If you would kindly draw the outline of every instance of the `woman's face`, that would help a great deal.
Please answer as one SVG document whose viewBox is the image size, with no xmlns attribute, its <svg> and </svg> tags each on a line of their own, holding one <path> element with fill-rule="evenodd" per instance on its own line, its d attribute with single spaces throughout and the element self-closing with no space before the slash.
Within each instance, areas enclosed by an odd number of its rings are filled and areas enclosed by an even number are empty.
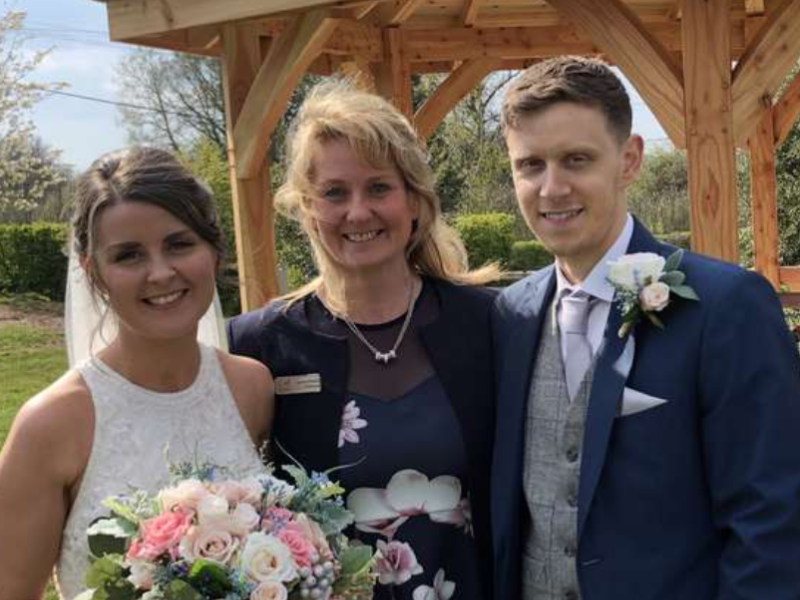
<svg viewBox="0 0 800 600">
<path fill-rule="evenodd" d="M 312 213 L 318 229 L 321 243 L 336 265 L 344 271 L 363 273 L 380 269 L 407 269 L 405 254 L 413 228 L 413 222 L 418 216 L 418 203 L 408 194 L 404 180 L 396 166 L 377 168 L 362 161 L 345 141 L 326 141 L 317 149 L 313 163 L 316 197 L 312 202 Z"/>
<path fill-rule="evenodd" d="M 165 210 L 157 206 L 140 202 L 125 202 L 108 207 L 101 212 L 96 227 L 96 248 L 94 264 L 99 281 L 105 292 L 110 306 L 118 316 L 121 329 L 144 337 L 163 340 L 196 335 L 197 324 L 208 308 L 214 296 L 217 255 L 212 247 L 187 225 Z"/>
</svg>

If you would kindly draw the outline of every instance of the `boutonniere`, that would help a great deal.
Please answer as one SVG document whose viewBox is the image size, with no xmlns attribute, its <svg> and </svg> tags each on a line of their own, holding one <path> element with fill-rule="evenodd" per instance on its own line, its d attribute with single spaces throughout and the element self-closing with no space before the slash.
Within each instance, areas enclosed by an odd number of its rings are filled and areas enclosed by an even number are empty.
<svg viewBox="0 0 800 600">
<path fill-rule="evenodd" d="M 689 300 L 698 301 L 699 297 L 691 287 L 685 284 L 685 274 L 679 269 L 684 250 L 678 250 L 666 259 L 656 253 L 638 253 L 626 255 L 615 261 L 609 262 L 610 270 L 607 278 L 616 291 L 620 304 L 623 323 L 618 332 L 619 338 L 623 337 L 644 317 L 656 326 L 663 329 L 663 323 L 657 314 L 663 311 L 670 303 L 672 295 Z"/>
</svg>

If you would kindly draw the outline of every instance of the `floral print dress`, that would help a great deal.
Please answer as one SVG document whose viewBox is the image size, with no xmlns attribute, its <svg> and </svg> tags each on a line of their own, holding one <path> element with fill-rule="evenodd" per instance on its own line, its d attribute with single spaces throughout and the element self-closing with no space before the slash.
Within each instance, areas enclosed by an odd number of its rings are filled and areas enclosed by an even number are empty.
<svg viewBox="0 0 800 600">
<path fill-rule="evenodd" d="M 466 450 L 458 421 L 439 379 L 434 374 L 405 394 L 392 400 L 382 400 L 359 394 L 349 393 L 339 438 L 340 465 L 353 465 L 340 471 L 341 484 L 348 490 L 347 506 L 356 516 L 354 536 L 378 549 L 378 580 L 374 600 L 478 600 L 483 598 L 477 548 L 472 531 L 467 472 Z"/>
</svg>

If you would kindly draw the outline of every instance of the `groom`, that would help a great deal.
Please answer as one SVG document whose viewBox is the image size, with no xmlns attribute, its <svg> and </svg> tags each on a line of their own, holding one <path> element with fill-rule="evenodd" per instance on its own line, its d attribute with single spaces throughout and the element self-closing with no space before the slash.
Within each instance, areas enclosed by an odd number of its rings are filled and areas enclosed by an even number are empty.
<svg viewBox="0 0 800 600">
<path fill-rule="evenodd" d="M 643 157 L 643 139 L 631 133 L 631 107 L 623 85 L 605 65 L 594 60 L 566 57 L 538 63 L 513 82 L 504 100 L 502 118 L 518 202 L 528 226 L 556 258 L 555 263 L 508 288 L 498 299 L 495 316 L 498 351 L 498 412 L 492 490 L 497 600 L 797 600 L 800 596 L 800 361 L 774 292 L 763 278 L 736 266 L 691 253 L 684 254 L 670 285 L 682 287 L 665 298 L 665 285 L 657 285 L 632 303 L 660 321 L 662 330 L 643 313 L 632 328 L 619 334 L 623 323 L 618 293 L 609 281 L 609 263 L 631 253 L 652 253 L 668 258 L 676 249 L 660 243 L 627 212 L 625 189 L 635 179 Z M 641 266 L 654 257 L 625 259 Z"/>
</svg>

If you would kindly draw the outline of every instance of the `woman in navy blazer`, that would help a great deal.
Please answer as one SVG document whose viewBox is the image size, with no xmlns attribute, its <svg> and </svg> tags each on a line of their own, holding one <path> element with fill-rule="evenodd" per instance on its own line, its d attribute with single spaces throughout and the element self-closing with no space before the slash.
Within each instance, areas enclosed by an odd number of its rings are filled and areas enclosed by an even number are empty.
<svg viewBox="0 0 800 600">
<path fill-rule="evenodd" d="M 488 501 L 494 410 L 494 378 L 489 314 L 495 293 L 475 285 L 497 278 L 496 268 L 468 271 L 463 244 L 443 220 L 424 151 L 407 119 L 385 100 L 339 83 L 315 88 L 300 110 L 291 132 L 286 182 L 275 197 L 279 207 L 300 221 L 312 245 L 321 276 L 303 288 L 259 310 L 233 319 L 228 327 L 231 352 L 254 357 L 270 367 L 276 382 L 277 410 L 273 428 L 273 457 L 279 464 L 294 459 L 310 470 L 323 471 L 349 464 L 335 474 L 347 490 L 346 500 L 356 519 L 354 534 L 378 549 L 376 599 L 460 598 L 480 600 L 490 597 L 491 559 Z"/>
</svg>

